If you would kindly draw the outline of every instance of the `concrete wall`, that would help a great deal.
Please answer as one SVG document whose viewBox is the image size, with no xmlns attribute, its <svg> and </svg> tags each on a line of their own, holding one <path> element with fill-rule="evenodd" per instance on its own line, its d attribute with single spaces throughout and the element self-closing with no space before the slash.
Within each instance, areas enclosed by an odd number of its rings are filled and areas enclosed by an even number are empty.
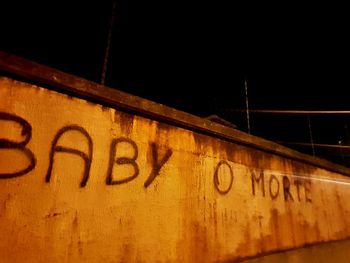
<svg viewBox="0 0 350 263">
<path fill-rule="evenodd" d="M 2 262 L 209 262 L 240 260 L 252 256 L 299 247 L 318 242 L 348 238 L 350 234 L 350 203 L 349 178 L 317 167 L 277 156 L 260 150 L 218 139 L 142 117 L 136 116 L 5 77 L 0 77 L 0 257 Z"/>
</svg>

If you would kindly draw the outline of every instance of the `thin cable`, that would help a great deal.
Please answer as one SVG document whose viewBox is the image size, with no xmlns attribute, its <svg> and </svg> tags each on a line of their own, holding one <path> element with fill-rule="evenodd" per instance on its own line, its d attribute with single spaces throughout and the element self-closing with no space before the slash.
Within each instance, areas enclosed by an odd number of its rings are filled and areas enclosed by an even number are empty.
<svg viewBox="0 0 350 263">
<path fill-rule="evenodd" d="M 248 134 L 250 134 L 250 124 L 249 111 L 249 107 L 248 92 L 247 82 L 245 78 L 245 89 L 246 105 L 246 112 L 247 122 Z"/>
<path fill-rule="evenodd" d="M 102 71 L 101 82 L 102 85 L 105 85 L 106 74 L 107 70 L 108 62 L 109 58 L 110 48 L 112 40 L 112 36 L 114 23 L 115 18 L 116 0 L 113 0 L 112 14 L 111 17 L 109 27 L 107 40 L 105 53 Z"/>
<path fill-rule="evenodd" d="M 315 149 L 314 144 L 312 131 L 311 124 L 310 115 L 307 115 L 308 121 L 309 131 L 310 139 L 312 150 L 313 156 L 315 156 Z"/>
<path fill-rule="evenodd" d="M 340 148 L 346 150 L 350 150 L 350 146 L 338 144 L 318 144 L 314 143 L 314 147 L 317 148 L 321 148 L 338 149 Z M 298 142 L 284 141 L 275 141 L 276 143 L 281 144 L 292 145 L 301 146 L 310 147 L 311 145 L 311 143 Z"/>
<path fill-rule="evenodd" d="M 339 148 L 340 154 L 342 158 L 343 163 L 345 160 L 343 151 L 341 147 L 340 146 Z M 343 145 L 342 144 L 342 140 L 339 140 L 338 142 L 339 146 Z"/>
<path fill-rule="evenodd" d="M 330 111 L 326 110 L 317 111 L 303 110 L 269 110 L 261 109 L 263 110 L 250 109 L 249 112 L 252 113 L 274 114 L 292 114 L 290 115 L 296 114 L 300 114 L 321 115 L 325 114 L 336 115 L 350 115 L 350 111 L 346 110 L 348 111 L 342 110 L 344 111 L 338 110 L 334 110 Z M 232 112 L 246 112 L 246 109 L 222 109 L 223 111 Z"/>
</svg>

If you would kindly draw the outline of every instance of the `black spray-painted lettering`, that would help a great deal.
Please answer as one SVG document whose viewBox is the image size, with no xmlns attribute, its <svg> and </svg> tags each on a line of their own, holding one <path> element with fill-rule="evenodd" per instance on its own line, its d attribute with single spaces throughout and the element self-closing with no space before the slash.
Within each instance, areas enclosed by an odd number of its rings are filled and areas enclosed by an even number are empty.
<svg viewBox="0 0 350 263">
<path fill-rule="evenodd" d="M 79 187 L 85 187 L 89 179 L 91 165 L 93 157 L 93 142 L 88 132 L 83 128 L 77 125 L 70 125 L 60 129 L 55 136 L 52 142 L 49 157 L 49 166 L 46 175 L 45 180 L 48 184 L 51 179 L 54 162 L 55 153 L 62 153 L 80 156 L 84 161 L 83 177 Z M 138 148 L 136 144 L 133 140 L 126 138 L 116 138 L 111 141 L 109 157 L 109 163 L 107 171 L 106 184 L 111 185 L 127 183 L 133 180 L 138 176 L 140 171 L 138 163 L 136 161 L 138 157 Z M 284 176 L 280 179 L 276 176 L 272 174 L 264 174 L 264 171 L 257 172 L 251 171 L 251 181 L 252 193 L 255 197 L 260 188 L 264 198 L 265 196 L 265 180 L 269 178 L 268 185 L 270 198 L 273 200 L 277 198 L 282 190 L 280 192 L 280 185 L 283 190 L 283 196 L 285 201 L 294 201 L 292 191 L 297 195 L 297 201 L 312 202 L 311 195 L 311 189 L 312 183 L 310 179 L 301 179 L 297 176 L 293 177 Z M 31 141 L 32 132 L 32 128 L 28 121 L 16 115 L 4 112 L 0 112 L 0 121 L 8 121 L 17 124 L 21 127 L 21 136 L 24 137 L 20 142 L 14 141 L 0 137 L 0 150 L 9 150 L 18 151 L 22 154 L 29 160 L 29 164 L 24 169 L 10 173 L 0 173 L 0 179 L 7 179 L 22 176 L 28 173 L 34 169 L 36 165 L 36 159 L 34 153 L 25 146 Z M 216 190 L 223 195 L 227 194 L 232 188 L 234 178 L 234 174 L 231 166 L 227 161 L 223 160 L 216 165 L 214 173 L 214 185 Z M 160 173 L 161 169 L 168 161 L 173 153 L 171 149 L 166 149 L 164 154 L 160 159 L 158 147 L 156 143 L 150 143 L 150 147 L 152 158 L 152 163 L 151 172 L 144 184 L 145 189 L 152 183 Z M 59 141 L 64 134 L 72 131 L 77 132 L 87 140 L 88 146 L 88 152 L 86 153 L 75 148 L 58 145 Z M 130 165 L 133 169 L 133 174 L 125 178 L 119 179 L 113 179 L 113 169 L 115 165 Z M 132 147 L 133 152 L 131 157 L 121 156 L 117 156 L 119 143 L 126 143 Z M 230 182 L 227 184 L 219 181 L 219 173 L 223 165 L 228 167 L 230 173 L 223 173 L 220 176 L 230 176 L 225 181 Z"/>
<path fill-rule="evenodd" d="M 151 146 L 153 160 L 152 161 L 152 170 L 150 175 L 144 184 L 144 187 L 147 188 L 153 181 L 159 173 L 164 164 L 168 161 L 172 154 L 172 150 L 168 148 L 165 154 L 162 159 L 158 163 L 158 152 L 157 145 L 154 143 L 152 143 Z"/>
<path fill-rule="evenodd" d="M 22 142 L 14 142 L 0 137 L 0 149 L 10 149 L 22 152 L 29 160 L 29 165 L 25 168 L 19 171 L 11 173 L 0 173 L 0 179 L 4 179 L 18 177 L 26 174 L 35 168 L 36 162 L 35 156 L 29 149 L 25 147 L 31 138 L 32 132 L 32 128 L 30 124 L 24 119 L 16 115 L 3 112 L 0 112 L 0 120 L 15 122 L 19 124 L 22 128 L 21 136 L 26 136 Z"/>
<path fill-rule="evenodd" d="M 55 136 L 51 146 L 49 158 L 49 165 L 45 180 L 48 184 L 50 182 L 53 166 L 55 153 L 67 153 L 80 156 L 84 161 L 84 167 L 83 178 L 80 184 L 80 187 L 85 187 L 89 178 L 90 169 L 93 156 L 93 143 L 91 138 L 87 131 L 83 128 L 79 126 L 75 125 L 69 125 L 71 126 L 66 126 L 60 129 Z M 63 134 L 71 131 L 76 131 L 80 133 L 87 139 L 88 145 L 88 154 L 76 149 L 68 147 L 61 146 L 57 146 L 58 141 Z"/>
<path fill-rule="evenodd" d="M 262 193 L 265 198 L 265 188 L 264 173 L 265 172 L 261 171 L 259 177 L 256 177 L 255 173 L 253 172 L 252 171 L 251 176 L 252 192 L 255 197 L 255 183 L 259 184 L 261 182 Z"/>
<path fill-rule="evenodd" d="M 305 201 L 308 202 L 312 202 L 310 195 L 311 195 L 311 180 L 304 180 L 305 197 Z"/>
<path fill-rule="evenodd" d="M 109 163 L 106 180 L 106 184 L 108 185 L 121 184 L 126 183 L 136 178 L 139 174 L 139 167 L 137 163 L 136 164 L 136 160 L 138 156 L 138 148 L 135 142 L 130 139 L 126 138 L 116 138 L 118 139 L 113 139 L 111 144 L 110 151 L 110 156 Z M 113 180 L 113 168 L 115 163 L 119 165 L 131 165 L 134 169 L 134 174 L 126 178 L 118 180 Z M 117 146 L 120 143 L 126 143 L 130 144 L 133 148 L 134 152 L 134 156 L 130 158 L 126 157 L 118 157 L 116 160 Z"/>
<path fill-rule="evenodd" d="M 233 171 L 231 167 L 227 161 L 221 160 L 217 165 L 214 174 L 214 185 L 217 191 L 221 194 L 227 194 L 230 190 L 232 186 L 234 178 Z M 226 165 L 229 169 L 230 175 L 230 182 L 227 188 L 225 189 L 220 189 L 219 185 L 219 183 L 220 185 L 218 176 L 219 170 L 222 165 Z"/>
<path fill-rule="evenodd" d="M 280 184 L 276 176 L 275 175 L 271 175 L 270 177 L 269 184 L 269 188 L 270 196 L 272 199 L 276 199 L 277 198 L 279 194 L 279 190 Z M 273 189 L 273 182 L 275 182 L 276 188 L 274 189 L 276 189 L 273 193 L 272 187 Z"/>
<path fill-rule="evenodd" d="M 307 202 L 311 202 L 311 180 L 302 180 L 297 176 L 291 178 L 285 175 L 280 178 L 273 174 L 267 174 L 263 171 L 260 172 L 259 176 L 255 175 L 258 173 L 256 171 L 252 171 L 250 175 L 251 179 L 252 195 L 256 196 L 259 188 L 260 190 L 261 188 L 262 196 L 266 197 L 265 194 L 265 178 L 267 181 L 267 185 L 269 193 L 269 197 L 273 200 L 277 199 L 283 191 L 283 195 L 284 201 L 297 201 L 301 202 L 303 201 Z M 303 195 L 305 192 L 305 200 Z M 294 196 L 297 195 L 297 197 Z"/>
<path fill-rule="evenodd" d="M 294 201 L 294 200 L 290 192 L 290 186 L 291 186 L 289 178 L 287 176 L 283 176 L 283 186 L 284 194 L 284 198 L 287 202 L 290 198 L 290 200 Z"/>
<path fill-rule="evenodd" d="M 300 179 L 295 179 L 294 182 L 295 187 L 296 185 L 297 192 L 298 200 L 301 201 L 301 186 L 303 185 L 303 181 L 299 180 Z"/>
</svg>

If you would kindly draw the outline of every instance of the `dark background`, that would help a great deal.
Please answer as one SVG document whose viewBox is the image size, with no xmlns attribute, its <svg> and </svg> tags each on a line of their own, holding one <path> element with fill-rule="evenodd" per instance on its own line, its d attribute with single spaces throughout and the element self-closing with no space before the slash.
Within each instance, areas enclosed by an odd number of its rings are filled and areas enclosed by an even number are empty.
<svg viewBox="0 0 350 263">
<path fill-rule="evenodd" d="M 248 82 L 249 109 L 306 110 L 349 110 L 350 95 L 349 88 L 349 17 L 344 6 L 279 4 L 242 5 L 229 3 L 235 1 L 134 1 L 116 0 L 115 17 L 106 81 L 106 85 L 203 117 L 215 114 L 237 125 L 238 129 L 247 131 L 246 113 L 229 112 L 230 109 L 246 109 L 244 79 Z M 100 82 L 110 20 L 113 5 L 112 1 L 61 1 L 1 3 L 1 21 L 0 49 L 93 81 Z M 252 113 L 250 117 L 251 133 L 275 141 L 310 143 L 310 130 L 307 115 L 277 115 Z M 349 115 L 310 115 L 311 130 L 314 143 L 321 144 L 348 145 Z M 315 154 L 349 166 L 348 150 L 315 147 Z M 290 146 L 302 151 L 312 154 L 311 146 Z"/>
</svg>

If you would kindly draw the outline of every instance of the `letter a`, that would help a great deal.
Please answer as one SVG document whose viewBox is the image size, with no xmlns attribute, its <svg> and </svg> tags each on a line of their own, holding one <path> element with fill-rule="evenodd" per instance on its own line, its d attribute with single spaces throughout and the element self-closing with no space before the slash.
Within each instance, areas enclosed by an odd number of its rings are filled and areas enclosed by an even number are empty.
<svg viewBox="0 0 350 263">
<path fill-rule="evenodd" d="M 69 125 L 71 126 L 66 126 L 60 129 L 57 133 L 53 140 L 50 152 L 49 161 L 49 165 L 48 170 L 46 176 L 46 182 L 49 183 L 51 178 L 52 170 L 54 161 L 54 157 L 55 153 L 67 153 L 80 156 L 84 161 L 84 169 L 83 178 L 80 184 L 80 187 L 85 187 L 89 178 L 89 174 L 92 160 L 93 150 L 93 145 L 91 137 L 85 129 L 79 126 L 75 125 Z M 64 133 L 68 132 L 71 131 L 76 131 L 82 134 L 87 140 L 89 149 L 87 154 L 79 150 L 68 147 L 61 146 L 57 146 L 58 141 Z"/>
</svg>

